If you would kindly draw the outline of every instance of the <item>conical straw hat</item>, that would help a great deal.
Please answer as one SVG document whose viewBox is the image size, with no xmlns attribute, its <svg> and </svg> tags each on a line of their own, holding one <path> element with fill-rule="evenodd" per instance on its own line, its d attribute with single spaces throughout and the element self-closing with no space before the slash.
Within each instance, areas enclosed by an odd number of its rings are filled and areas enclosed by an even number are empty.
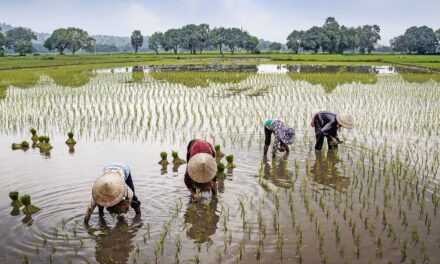
<svg viewBox="0 0 440 264">
<path fill-rule="evenodd" d="M 352 129 L 354 126 L 354 121 L 351 115 L 344 113 L 340 113 L 336 115 L 337 122 L 344 128 L 348 129 Z"/>
<path fill-rule="evenodd" d="M 92 189 L 92 195 L 93 199 L 97 204 L 101 206 L 108 207 L 113 206 L 117 204 L 123 199 L 126 189 L 125 183 L 123 178 L 118 172 L 114 171 L 105 171 L 103 175 L 98 178 L 94 183 Z"/>
<path fill-rule="evenodd" d="M 195 155 L 189 160 L 188 165 L 188 173 L 191 179 L 198 183 L 205 183 L 209 182 L 214 178 L 217 171 L 217 165 L 215 160 L 210 154 L 204 153 L 200 153 Z"/>
</svg>

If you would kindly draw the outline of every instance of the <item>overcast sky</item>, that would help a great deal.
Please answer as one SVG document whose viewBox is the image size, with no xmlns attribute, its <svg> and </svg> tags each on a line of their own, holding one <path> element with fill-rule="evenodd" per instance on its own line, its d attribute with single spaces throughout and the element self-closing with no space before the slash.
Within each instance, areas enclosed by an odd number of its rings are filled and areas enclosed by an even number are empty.
<svg viewBox="0 0 440 264">
<path fill-rule="evenodd" d="M 191 23 L 208 23 L 212 28 L 220 26 L 245 28 L 250 34 L 267 40 L 285 43 L 287 35 L 294 29 L 307 29 L 315 25 L 322 25 L 326 17 L 334 16 L 339 23 L 348 26 L 355 26 L 367 24 L 376 24 L 380 26 L 382 39 L 379 43 L 388 45 L 391 38 L 404 33 L 405 29 L 414 25 L 426 25 L 435 29 L 440 28 L 440 0 L 316 0 L 312 1 L 300 0 L 160 0 L 153 1 L 145 0 L 57 0 L 0 0 L 0 21 L 16 26 L 23 26 L 28 27 L 37 32 L 44 32 L 51 33 L 54 29 L 71 26 L 79 27 L 88 31 L 92 35 L 108 35 L 129 36 L 134 29 L 140 29 L 143 35 L 149 35 L 156 31 L 165 31 L 170 28 L 179 27 Z"/>
</svg>

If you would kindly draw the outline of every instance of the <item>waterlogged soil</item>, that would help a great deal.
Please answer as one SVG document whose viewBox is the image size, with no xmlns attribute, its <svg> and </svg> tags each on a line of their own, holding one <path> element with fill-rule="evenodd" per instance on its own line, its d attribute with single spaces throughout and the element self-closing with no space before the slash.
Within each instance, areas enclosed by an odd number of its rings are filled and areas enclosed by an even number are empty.
<svg viewBox="0 0 440 264">
<path fill-rule="evenodd" d="M 157 81 L 146 72 L 141 79 L 134 83 L 130 72 L 113 73 L 99 73 L 85 86 L 74 88 L 62 88 L 48 78 L 42 78 L 36 87 L 25 90 L 10 88 L 0 104 L 0 173 L 0 227 L 0 262 L 63 263 L 269 263 L 436 263 L 440 262 L 439 180 L 439 117 L 440 83 L 407 83 L 400 75 L 379 76 L 376 83 L 352 83 L 340 85 L 329 95 L 321 86 L 293 80 L 286 74 L 254 74 L 239 83 L 212 84 L 208 87 L 186 87 L 182 84 Z M 192 204 L 183 180 L 186 166 L 158 165 L 160 151 L 167 151 L 169 162 L 172 150 L 177 151 L 182 159 L 186 156 L 186 145 L 192 138 L 203 138 L 222 147 L 222 152 L 234 155 L 235 169 L 226 171 L 226 177 L 219 177 L 219 194 L 215 199 L 208 193 L 201 194 L 198 203 Z M 84 213 L 91 198 L 91 186 L 105 164 L 114 161 L 125 162 L 130 166 L 137 195 L 141 202 L 142 215 L 136 216 L 133 211 L 120 216 L 106 214 L 102 220 L 95 211 L 88 225 L 83 224 Z M 354 130 L 339 132 L 344 142 L 337 151 L 314 151 L 314 132 L 308 125 L 312 113 L 318 109 L 351 112 L 357 121 Z M 288 157 L 279 152 L 275 158 L 263 156 L 263 120 L 269 117 L 279 118 L 296 130 L 296 138 Z M 10 149 L 12 143 L 30 139 L 30 127 L 36 127 L 38 134 L 50 136 L 53 149 L 46 154 L 32 147 L 26 151 Z M 10 206 L 8 192 L 14 190 L 31 195 L 31 202 L 43 210 L 31 216 L 27 216 Z M 78 144 L 69 147 L 64 143 L 71 129 Z"/>
</svg>

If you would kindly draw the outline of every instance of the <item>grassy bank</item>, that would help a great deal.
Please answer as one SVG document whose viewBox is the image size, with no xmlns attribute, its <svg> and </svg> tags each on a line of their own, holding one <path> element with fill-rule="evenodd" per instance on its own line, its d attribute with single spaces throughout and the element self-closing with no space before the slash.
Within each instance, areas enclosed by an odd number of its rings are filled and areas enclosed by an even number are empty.
<svg viewBox="0 0 440 264">
<path fill-rule="evenodd" d="M 143 53 L 133 54 L 129 53 L 113 54 L 102 54 L 96 55 L 92 54 L 76 55 L 46 55 L 19 57 L 15 56 L 8 56 L 0 58 L 0 70 L 63 66 L 70 65 L 94 65 L 94 68 L 116 66 L 147 65 L 167 65 L 190 64 L 229 64 L 233 63 L 238 64 L 253 64 L 266 63 L 289 64 L 311 64 L 334 65 L 399 65 L 423 67 L 436 70 L 440 70 L 440 55 L 424 55 L 422 56 L 416 55 L 382 54 L 360 55 L 356 54 L 352 55 L 306 54 L 225 54 L 222 56 L 216 52 L 203 52 L 205 53 L 193 55 L 187 53 L 177 54 L 161 54 Z"/>
</svg>

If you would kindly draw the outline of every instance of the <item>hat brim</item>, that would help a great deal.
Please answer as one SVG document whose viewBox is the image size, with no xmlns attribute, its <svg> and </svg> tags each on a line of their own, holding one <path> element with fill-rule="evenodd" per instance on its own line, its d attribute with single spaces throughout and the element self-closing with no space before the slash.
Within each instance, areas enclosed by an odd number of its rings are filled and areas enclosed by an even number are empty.
<svg viewBox="0 0 440 264">
<path fill-rule="evenodd" d="M 206 183 L 211 181 L 215 177 L 217 170 L 217 164 L 214 158 L 210 154 L 204 153 L 199 153 L 190 158 L 188 165 L 188 174 L 192 180 L 198 183 Z"/>
<path fill-rule="evenodd" d="M 92 197 L 95 202 L 99 205 L 105 207 L 110 207 L 115 205 L 119 203 L 123 198 L 125 194 L 126 189 L 125 182 L 119 173 L 115 171 L 107 171 L 97 179 L 93 185 L 92 190 Z"/>
</svg>

